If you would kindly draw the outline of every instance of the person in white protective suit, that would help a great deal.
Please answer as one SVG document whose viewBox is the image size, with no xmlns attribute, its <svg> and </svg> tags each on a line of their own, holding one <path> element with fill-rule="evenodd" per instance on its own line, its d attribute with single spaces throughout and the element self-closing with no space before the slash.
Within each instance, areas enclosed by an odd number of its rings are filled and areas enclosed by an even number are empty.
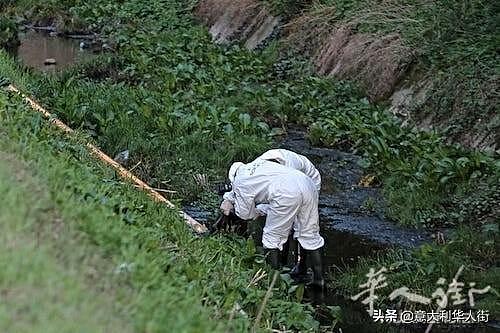
<svg viewBox="0 0 500 333">
<path fill-rule="evenodd" d="M 319 172 L 312 162 L 306 157 L 289 150 L 283 149 L 270 149 L 257 158 L 276 162 L 280 164 L 302 172 L 307 176 L 311 178 L 314 183 L 317 190 L 319 192 L 321 188 L 321 176 Z"/>
<path fill-rule="evenodd" d="M 306 157 L 289 150 L 283 149 L 272 149 L 267 151 L 257 158 L 275 162 L 299 171 L 310 177 L 319 193 L 321 186 L 321 177 L 320 173 L 311 161 Z M 290 250 L 295 264 L 290 274 L 294 279 L 302 280 L 307 278 L 307 267 L 304 258 L 304 249 L 300 249 L 295 238 L 291 235 L 286 246 L 285 261 Z"/>
<path fill-rule="evenodd" d="M 324 244 L 324 240 L 319 233 L 318 194 L 317 188 L 312 179 L 299 171 L 274 162 L 259 158 L 247 165 L 240 162 L 233 163 L 229 171 L 228 176 L 232 186 L 232 190 L 224 194 L 224 200 L 221 205 L 222 212 L 228 216 L 233 209 L 235 214 L 244 220 L 250 220 L 266 214 L 266 221 L 263 233 L 263 243 L 268 262 L 275 268 L 279 268 L 280 252 L 287 241 L 290 231 L 294 226 L 294 235 L 304 250 L 306 261 L 311 263 L 313 271 L 313 284 L 322 287 L 324 285 L 322 273 L 321 255 L 320 250 Z"/>
</svg>

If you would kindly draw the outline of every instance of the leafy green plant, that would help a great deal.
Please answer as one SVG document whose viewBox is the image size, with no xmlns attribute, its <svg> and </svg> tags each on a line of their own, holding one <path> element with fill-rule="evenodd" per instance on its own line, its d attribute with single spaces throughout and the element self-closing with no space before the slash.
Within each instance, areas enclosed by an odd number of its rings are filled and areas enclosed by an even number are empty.
<svg viewBox="0 0 500 333">
<path fill-rule="evenodd" d="M 55 14 L 78 23 L 110 40 L 117 48 L 112 61 L 104 57 L 54 75 L 26 72 L 4 53 L 0 53 L 0 73 L 25 89 L 59 117 L 97 144 L 111 156 L 128 148 L 134 171 L 155 187 L 174 191 L 171 199 L 188 202 L 200 199 L 209 208 L 216 208 L 216 201 L 202 190 L 191 175 L 204 174 L 210 182 L 224 178 L 228 167 L 234 160 L 249 161 L 271 145 L 273 134 L 285 130 L 288 122 L 308 127 L 310 139 L 316 144 L 348 150 L 362 156 L 365 167 L 382 182 L 390 217 L 407 225 L 446 226 L 452 224 L 471 224 L 493 233 L 491 216 L 499 199 L 494 196 L 500 168 L 497 155 L 472 151 L 447 144 L 441 132 L 421 132 L 409 126 L 404 126 L 381 105 L 371 104 L 353 83 L 310 75 L 302 62 L 281 62 L 283 66 L 274 66 L 275 53 L 250 53 L 237 45 L 215 46 L 206 29 L 195 24 L 189 10 L 193 4 L 171 0 L 114 2 L 107 0 L 96 3 L 72 1 L 27 2 L 15 8 L 34 21 L 51 22 Z M 116 188 L 116 181 L 101 183 L 101 179 L 90 176 L 95 172 L 109 180 L 114 176 L 93 167 L 70 184 L 72 195 L 87 209 L 77 210 L 83 219 L 96 222 L 81 225 L 91 240 L 111 253 L 121 253 L 122 249 L 146 251 L 147 257 L 141 259 L 147 270 L 140 272 L 134 283 L 139 286 L 151 276 L 165 276 L 173 280 L 182 277 L 174 285 L 151 282 L 151 289 L 189 292 L 189 301 L 202 303 L 224 319 L 233 308 L 241 309 L 247 314 L 254 315 L 269 281 L 263 281 L 258 288 L 245 288 L 263 261 L 244 240 L 222 237 L 202 241 L 194 240 L 187 231 L 178 226 L 165 225 L 165 221 L 175 220 L 173 216 L 160 214 L 146 219 L 143 214 L 157 214 L 158 209 L 125 191 L 110 195 Z M 264 313 L 274 328 L 287 321 L 295 329 L 317 328 L 307 307 L 291 301 L 302 299 L 298 288 L 292 291 L 284 280 L 277 287 L 280 297 L 267 307 Z M 423 252 L 401 269 L 404 276 L 411 281 L 413 269 L 422 265 L 419 277 L 428 282 L 438 273 L 446 273 L 454 267 L 444 265 L 432 268 L 435 257 L 443 259 L 452 252 L 433 248 L 431 256 Z M 438 58 L 450 42 L 462 53 L 466 44 L 452 42 L 435 28 L 434 45 L 424 53 L 436 72 L 448 66 Z M 39 137 L 68 160 L 85 161 L 78 146 L 50 136 Z M 155 315 L 154 328 L 161 327 L 163 314 L 153 302 L 142 302 L 137 312 L 139 327 L 145 328 L 151 313 Z M 334 1 L 344 19 L 367 1 Z M 110 216 L 127 227 L 109 230 L 98 224 Z M 39 118 L 21 118 L 32 125 L 33 135 L 45 134 Z M 489 244 L 473 255 L 479 259 L 491 258 L 496 255 Z M 240 318 L 233 323 L 239 328 L 248 328 L 248 319 Z M 338 282 L 344 286 L 357 281 L 347 274 Z M 86 212 L 102 206 L 104 211 L 97 217 Z M 92 75 L 92 69 L 101 69 L 111 75 Z M 417 25 L 405 35 L 416 34 L 423 26 Z M 437 2 L 432 4 L 443 14 L 446 8 Z M 475 261 L 471 258 L 457 259 L 455 263 Z M 202 294 L 192 292 L 192 285 L 201 288 Z M 458 254 L 468 251 L 461 247 L 452 249 Z M 165 257 L 161 249 L 172 249 L 170 255 Z M 476 223 L 470 223 L 479 213 L 482 218 Z M 13 131 L 24 127 L 12 122 Z M 179 268 L 172 267 L 175 260 L 182 262 Z M 26 143 L 24 131 L 18 141 Z M 43 10 L 28 12 L 30 6 Z M 370 26 L 360 26 L 363 31 L 370 31 Z M 56 169 L 67 179 L 62 167 Z M 436 27 L 442 21 L 429 21 Z M 12 120 L 10 113 L 4 113 L 5 118 Z M 467 57 L 474 59 L 475 51 Z"/>
<path fill-rule="evenodd" d="M 134 164 L 141 161 L 140 174 L 157 185 L 166 181 L 187 200 L 195 199 L 195 184 L 183 177 L 184 172 L 207 173 L 211 179 L 223 177 L 225 169 L 233 159 L 248 160 L 270 145 L 269 135 L 276 132 L 271 126 L 283 127 L 289 121 L 309 126 L 311 140 L 316 143 L 351 150 L 363 154 L 365 163 L 384 183 L 392 217 L 406 224 L 419 225 L 436 211 L 448 210 L 446 197 L 480 174 L 491 178 L 497 174 L 494 157 L 447 146 L 439 133 L 425 133 L 401 126 L 400 122 L 379 106 L 369 103 L 351 83 L 335 81 L 310 75 L 304 76 L 291 73 L 288 77 L 275 76 L 273 63 L 267 55 L 257 56 L 241 49 L 236 45 L 221 49 L 213 45 L 206 31 L 190 23 L 190 17 L 173 1 L 166 12 L 163 2 L 155 2 L 146 10 L 142 4 L 126 3 L 120 6 L 105 2 L 93 7 L 85 3 L 66 4 L 58 8 L 87 20 L 116 44 L 119 51 L 114 66 L 102 59 L 104 66 L 113 66 L 115 81 L 87 80 L 89 64 L 54 77 L 41 77 L 34 88 L 36 95 L 72 126 L 87 131 L 111 156 L 128 147 L 131 151 Z M 443 223 L 442 219 L 430 218 L 436 223 Z M 410 211 L 400 207 L 411 207 Z"/>
<path fill-rule="evenodd" d="M 17 35 L 18 31 L 17 26 L 14 20 L 9 17 L 0 14 L 0 48 L 2 47 L 7 49 L 11 49 L 15 47 L 19 44 L 19 40 Z M 0 8 L 1 10 L 1 5 Z"/>
<path fill-rule="evenodd" d="M 445 236 L 446 241 L 443 245 L 431 244 L 426 244 L 412 251 L 392 250 L 367 258 L 362 258 L 358 264 L 341 273 L 333 273 L 332 278 L 332 287 L 338 288 L 341 293 L 349 297 L 359 293 L 359 285 L 366 282 L 366 274 L 371 267 L 377 271 L 383 267 L 387 269 L 386 277 L 388 286 L 379 292 L 377 303 L 380 307 L 390 307 L 395 305 L 387 298 L 391 291 L 404 286 L 409 288 L 412 292 L 429 298 L 437 288 L 436 281 L 441 277 L 450 281 L 460 267 L 464 265 L 464 272 L 459 280 L 463 283 L 475 282 L 484 287 L 489 285 L 494 289 L 489 293 L 484 295 L 476 300 L 478 308 L 487 308 L 495 315 L 499 314 L 497 282 L 499 272 L 494 263 L 498 258 L 498 254 L 494 248 L 499 236 L 497 232 L 487 232 L 479 233 L 469 226 L 457 230 L 452 234 Z M 404 301 L 399 306 L 406 309 L 415 308 L 416 304 Z"/>
<path fill-rule="evenodd" d="M 5 9 L 10 6 L 14 5 L 16 1 L 14 0 L 1 0 L 0 3 L 0 9 L 4 10 Z"/>
<path fill-rule="evenodd" d="M 113 307 L 127 316 L 136 329 L 142 331 L 160 332 L 166 329 L 192 331 L 209 330 L 215 332 L 229 330 L 244 331 L 249 329 L 270 283 L 270 274 L 263 270 L 262 257 L 258 254 L 252 241 L 226 235 L 205 238 L 195 237 L 176 212 L 150 200 L 146 195 L 116 179 L 114 171 L 95 161 L 84 147 L 86 138 L 79 136 L 68 138 L 41 119 L 41 115 L 30 112 L 20 98 L 0 90 L 0 120 L 4 127 L 0 149 L 24 157 L 32 163 L 35 175 L 46 187 L 45 198 L 63 219 L 65 227 L 83 234 L 78 240 L 79 246 L 88 245 L 112 262 L 114 266 L 106 283 L 117 283 Z M 288 293 L 289 285 L 279 280 L 263 314 L 263 330 L 284 325 L 297 330 L 309 330 L 319 327 L 312 315 L 312 307 L 297 302 Z M 16 219 L 24 219 L 28 215 L 14 207 L 10 210 Z M 259 272 L 266 274 L 256 281 L 252 278 Z M 79 259 L 93 255 L 85 251 L 80 254 Z M 8 266 L 14 271 L 20 268 Z"/>
</svg>

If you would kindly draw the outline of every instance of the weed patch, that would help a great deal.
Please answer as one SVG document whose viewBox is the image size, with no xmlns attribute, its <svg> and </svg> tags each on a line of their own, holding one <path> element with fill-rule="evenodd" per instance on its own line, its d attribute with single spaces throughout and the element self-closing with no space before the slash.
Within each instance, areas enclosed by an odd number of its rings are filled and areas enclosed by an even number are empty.
<svg viewBox="0 0 500 333">
<path fill-rule="evenodd" d="M 403 224 L 418 226 L 473 225 L 476 230 L 491 230 L 497 214 L 498 196 L 499 163 L 497 155 L 468 150 L 447 144 L 439 131 L 423 132 L 404 126 L 381 106 L 370 103 L 352 83 L 311 75 L 299 75 L 309 70 L 294 63 L 275 64 L 278 51 L 264 50 L 262 54 L 253 54 L 236 45 L 220 47 L 214 45 L 207 31 L 195 24 L 190 12 L 195 2 L 162 1 L 88 2 L 47 2 L 47 14 L 58 12 L 84 22 L 88 28 L 110 39 L 116 47 L 116 54 L 54 75 L 44 75 L 22 69 L 4 53 L 0 54 L 0 73 L 22 86 L 59 117 L 112 156 L 127 149 L 136 172 L 154 187 L 174 191 L 170 199 L 189 202 L 199 199 L 210 208 L 217 203 L 197 179 L 205 179 L 210 183 L 223 179 L 231 162 L 236 160 L 249 161 L 272 145 L 273 134 L 282 132 L 290 121 L 308 127 L 310 140 L 317 144 L 345 149 L 363 155 L 363 166 L 383 184 L 391 217 Z M 125 281 L 137 292 L 131 306 L 135 322 L 139 330 L 159 331 L 164 328 L 218 331 L 227 328 L 215 320 L 233 318 L 227 325 L 234 330 L 247 330 L 271 281 L 268 277 L 255 286 L 246 287 L 261 266 L 262 257 L 258 256 L 252 243 L 238 238 L 220 237 L 205 239 L 195 239 L 176 216 L 119 184 L 112 172 L 90 162 L 78 142 L 68 142 L 49 132 L 39 118 L 23 115 L 19 100 L 3 97 L 3 121 L 8 122 L 7 129 L 27 158 L 34 159 L 43 166 L 41 173 L 54 182 L 53 200 L 61 206 L 69 197 L 71 205 L 62 210 L 70 220 L 85 221 L 78 226 L 108 254 L 122 258 L 123 270 L 135 267 Z M 289 295 L 287 282 L 280 282 L 273 298 L 265 309 L 262 323 L 275 329 L 285 323 L 290 329 L 317 329 L 308 306 L 293 302 L 295 295 Z M 469 263 L 495 256 L 487 239 L 470 258 L 456 258 Z M 449 247 L 439 258 L 451 253 L 462 254 L 468 251 L 466 246 Z M 355 7 L 345 0 L 340 15 L 347 15 Z M 435 272 L 446 273 L 457 267 L 443 266 Z M 430 255 L 416 265 L 430 264 L 434 256 Z M 409 264 L 404 271 L 407 276 L 414 266 Z M 52 158 L 36 153 L 37 148 Z M 348 285 L 349 281 L 340 279 L 340 284 Z M 422 282 L 436 277 L 430 274 Z M 27 9 L 19 4 L 18 11 Z M 362 271 L 352 271 L 359 277 Z"/>
<path fill-rule="evenodd" d="M 0 48 L 11 49 L 15 48 L 19 44 L 19 40 L 17 35 L 18 33 L 17 25 L 15 21 L 9 17 L 2 14 L 0 16 Z"/>
<path fill-rule="evenodd" d="M 332 287 L 338 288 L 339 292 L 348 297 L 355 295 L 359 292 L 359 285 L 366 282 L 366 275 L 371 267 L 377 271 L 385 266 L 388 270 L 386 274 L 388 286 L 377 294 L 381 297 L 376 301 L 381 308 L 387 307 L 393 309 L 397 308 L 409 310 L 416 307 L 416 303 L 391 301 L 388 297 L 392 290 L 406 286 L 412 292 L 429 298 L 437 288 L 436 281 L 442 277 L 449 281 L 456 273 L 461 265 L 465 265 L 464 272 L 460 279 L 467 286 L 469 282 L 475 282 L 483 287 L 491 286 L 492 291 L 475 299 L 476 309 L 487 309 L 493 318 L 497 318 L 500 314 L 498 274 L 498 253 L 494 246 L 499 240 L 498 228 L 478 231 L 468 226 L 457 230 L 446 240 L 446 244 L 442 245 L 427 244 L 409 253 L 399 250 L 392 250 L 388 253 L 374 257 L 361 259 L 358 265 L 341 273 L 332 274 Z M 429 305 L 428 310 L 433 310 L 432 306 Z"/>
<path fill-rule="evenodd" d="M 347 47 L 341 51 L 347 54 L 345 59 L 338 55 L 332 57 L 341 70 L 332 74 L 353 79 L 359 82 L 371 97 L 386 99 L 400 81 L 405 88 L 411 87 L 420 80 L 433 82 L 432 88 L 426 90 L 424 103 L 412 103 L 408 110 L 414 123 L 432 125 L 445 131 L 448 138 L 470 147 L 498 146 L 499 142 L 496 109 L 498 102 L 498 72 L 496 48 L 498 41 L 497 22 L 498 4 L 490 1 L 477 0 L 467 2 L 451 0 L 437 2 L 393 0 L 389 1 L 317 0 L 308 6 L 305 12 L 294 16 L 286 28 L 286 43 L 316 59 L 320 72 L 325 70 L 324 60 L 331 58 L 329 40 L 332 39 L 333 48 L 339 49 L 346 42 Z M 395 80 L 385 80 L 390 86 L 371 87 L 381 75 L 375 71 L 378 62 L 383 62 L 382 70 L 395 66 Z M 385 39 L 401 38 L 401 45 L 395 44 L 401 50 L 393 52 L 379 45 Z M 357 68 L 356 62 L 367 60 L 361 55 L 370 52 L 371 46 L 376 47 L 370 58 L 378 59 L 367 69 L 362 65 Z M 281 10 L 286 13 L 289 7 L 285 1 L 273 1 L 282 4 Z M 398 71 L 411 67 L 404 78 Z M 350 31 L 352 36 L 343 36 L 342 31 Z M 380 88 L 385 95 L 379 93 Z M 363 48 L 370 42 L 370 46 Z"/>
<path fill-rule="evenodd" d="M 251 241 L 227 237 L 195 238 L 176 212 L 153 202 L 145 195 L 137 191 L 131 186 L 124 186 L 108 168 L 92 160 L 82 145 L 82 138 L 65 139 L 38 116 L 25 108 L 19 98 L 0 93 L 0 118 L 5 130 L 1 146 L 3 150 L 11 151 L 31 161 L 37 176 L 48 186 L 48 199 L 69 226 L 85 234 L 84 242 L 98 248 L 104 256 L 115 262 L 114 276 L 109 278 L 117 284 L 116 308 L 130 315 L 135 328 L 141 331 L 159 332 L 164 330 L 203 331 L 247 330 L 258 310 L 270 282 L 269 276 L 254 284 L 249 284 L 256 272 L 262 268 L 262 257 L 258 255 Z M 311 307 L 293 301 L 294 295 L 288 295 L 289 286 L 286 281 L 279 280 L 275 287 L 274 295 L 263 313 L 263 326 L 270 328 L 285 325 L 290 328 L 301 330 L 317 328 L 318 323 L 311 317 Z"/>
<path fill-rule="evenodd" d="M 189 175 L 204 174 L 210 182 L 223 178 L 227 167 L 233 160 L 249 160 L 271 145 L 272 134 L 277 133 L 291 121 L 310 126 L 310 137 L 313 142 L 355 151 L 364 155 L 365 166 L 376 173 L 385 185 L 391 216 L 405 224 L 416 225 L 422 224 L 439 225 L 458 220 L 439 217 L 443 211 L 455 210 L 456 205 L 448 199 L 479 178 L 490 184 L 498 177 L 498 164 L 494 155 L 482 154 L 447 145 L 438 132 L 425 133 L 403 126 L 380 106 L 369 103 L 352 84 L 313 76 L 301 77 L 297 71 L 276 67 L 277 53 L 271 49 L 258 56 L 241 49 L 236 45 L 221 48 L 214 46 L 207 32 L 193 24 L 191 14 L 174 1 L 157 1 L 147 8 L 141 3 L 127 2 L 120 6 L 105 2 L 95 6 L 81 3 L 60 4 L 59 10 L 84 19 L 117 45 L 117 56 L 104 56 L 95 62 L 54 76 L 31 75 L 31 91 L 46 105 L 71 126 L 82 130 L 92 137 L 111 156 L 126 149 L 130 150 L 132 166 L 140 162 L 137 171 L 155 187 L 176 191 L 181 199 L 188 201 L 195 200 L 200 189 Z M 356 9 L 346 3 L 343 10 L 335 15 L 345 15 Z M 101 73 L 112 75 L 108 80 L 95 80 Z"/>
</svg>

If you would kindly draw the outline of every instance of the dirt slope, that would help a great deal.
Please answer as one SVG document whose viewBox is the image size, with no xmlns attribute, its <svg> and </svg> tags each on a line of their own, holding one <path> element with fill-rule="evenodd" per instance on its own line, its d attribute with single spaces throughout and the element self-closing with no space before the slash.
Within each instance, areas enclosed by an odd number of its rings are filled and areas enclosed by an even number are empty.
<svg viewBox="0 0 500 333">
<path fill-rule="evenodd" d="M 278 26 L 280 21 L 278 17 L 272 16 L 267 9 L 258 2 L 251 0 L 243 0 L 239 1 L 225 0 L 221 1 L 213 0 L 200 1 L 194 13 L 210 28 L 210 33 L 216 43 L 225 43 L 240 40 L 245 41 L 245 46 L 249 49 L 254 49 L 271 36 L 274 31 Z"/>
<path fill-rule="evenodd" d="M 322 17 L 305 11 L 287 20 L 272 15 L 262 2 L 257 0 L 201 0 L 195 10 L 195 14 L 208 28 L 215 42 L 220 43 L 243 42 L 247 48 L 252 50 L 265 45 L 266 41 L 279 35 L 284 49 L 295 49 L 310 58 L 319 74 L 331 76 L 342 79 L 354 80 L 365 92 L 371 101 L 384 101 L 390 105 L 390 111 L 410 123 L 425 129 L 455 129 L 447 134 L 450 141 L 460 143 L 466 147 L 497 150 L 500 146 L 500 135 L 498 131 L 498 118 L 493 111 L 476 110 L 477 106 L 468 106 L 470 99 L 483 99 L 492 106 L 498 98 L 498 80 L 493 78 L 484 83 L 484 87 L 474 95 L 474 89 L 466 88 L 459 82 L 449 82 L 451 88 L 443 90 L 443 81 L 438 80 L 433 73 L 414 73 L 417 51 L 405 45 L 398 31 L 387 33 L 373 33 L 359 32 L 356 26 L 362 18 L 355 18 L 333 26 L 325 25 Z M 432 96 L 442 90 L 451 96 Z M 448 104 L 442 103 L 450 98 L 455 101 Z M 327 16 L 331 14 L 327 11 L 322 14 Z"/>
</svg>

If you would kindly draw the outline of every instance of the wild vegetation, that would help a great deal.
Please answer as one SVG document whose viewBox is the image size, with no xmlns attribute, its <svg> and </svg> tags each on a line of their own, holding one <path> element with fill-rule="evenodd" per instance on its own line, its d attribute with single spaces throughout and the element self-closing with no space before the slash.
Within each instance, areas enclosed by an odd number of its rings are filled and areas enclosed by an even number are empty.
<svg viewBox="0 0 500 333">
<path fill-rule="evenodd" d="M 411 115 L 409 120 L 415 123 L 428 123 L 442 130 L 447 138 L 470 145 L 482 135 L 494 137 L 488 141 L 499 146 L 498 92 L 499 72 L 497 57 L 499 4 L 494 1 L 476 0 L 472 1 L 450 0 L 436 2 L 395 0 L 386 1 L 360 0 L 321 0 L 307 1 L 267 0 L 263 2 L 274 8 L 275 15 L 283 15 L 290 21 L 291 29 L 297 24 L 310 31 L 293 33 L 287 37 L 293 41 L 285 46 L 299 46 L 300 53 L 310 53 L 319 48 L 325 36 L 338 27 L 350 28 L 357 33 L 366 33 L 379 38 L 388 34 L 401 36 L 404 48 L 411 52 L 408 68 L 408 73 L 400 85 L 420 89 L 422 96 L 415 99 L 405 112 Z"/>
<path fill-rule="evenodd" d="M 421 305 L 404 299 L 398 300 L 390 300 L 388 296 L 394 290 L 401 287 L 408 287 L 411 292 L 426 297 L 431 297 L 438 287 L 437 282 L 439 278 L 445 278 L 449 284 L 461 266 L 464 265 L 464 270 L 459 279 L 467 287 L 469 282 L 474 282 L 483 288 L 489 286 L 493 288 L 489 293 L 475 299 L 475 308 L 489 310 L 492 318 L 498 318 L 500 314 L 500 295 L 498 284 L 498 279 L 500 272 L 498 265 L 498 252 L 497 245 L 500 239 L 497 224 L 486 226 L 478 230 L 470 227 L 461 227 L 456 230 L 443 245 L 427 244 L 411 252 L 398 249 L 369 258 L 362 258 L 358 264 L 341 272 L 334 272 L 331 277 L 332 285 L 340 293 L 348 297 L 360 292 L 359 285 L 367 281 L 366 275 L 371 267 L 378 270 L 384 267 L 388 269 L 386 274 L 388 286 L 378 292 L 379 298 L 376 302 L 378 308 L 421 309 Z M 427 306 L 427 310 L 435 309 L 435 304 Z M 449 303 L 449 308 L 456 308 Z"/>
<path fill-rule="evenodd" d="M 10 196 L 0 202 L 0 218 L 3 237 L 16 236 L 1 244 L 9 251 L 0 255 L 2 299 L 0 318 L 10 318 L 0 321 L 1 330 L 9 331 L 21 325 L 31 331 L 47 332 L 51 327 L 60 330 L 73 322 L 70 318 L 78 318 L 78 329 L 102 330 L 110 322 L 108 317 L 103 323 L 100 307 L 107 307 L 95 299 L 90 300 L 87 289 L 109 293 L 114 313 L 120 318 L 128 318 L 121 323 L 137 331 L 160 332 L 166 330 L 193 332 L 246 331 L 253 325 L 272 278 L 272 274 L 262 275 L 262 256 L 258 255 L 252 242 L 223 236 L 203 238 L 195 237 L 175 212 L 155 203 L 131 186 L 124 185 L 112 170 L 93 160 L 82 144 L 88 138 L 77 136 L 69 139 L 55 130 L 38 115 L 30 111 L 19 98 L 0 90 L 0 120 L 2 124 L 0 150 L 27 161 L 24 171 L 13 165 L 14 172 L 24 172 L 35 180 L 30 182 L 18 177 L 20 185 L 9 179 L 2 168 L 0 188 Z M 310 305 L 297 303 L 302 296 L 284 280 L 279 280 L 273 291 L 274 295 L 262 310 L 261 328 L 283 326 L 298 330 L 318 329 L 318 322 L 312 318 Z M 13 322 L 8 314 L 19 313 L 23 295 L 17 293 L 16 288 L 27 289 L 33 284 L 32 278 L 36 273 L 38 283 L 49 283 L 50 287 L 29 295 L 40 298 L 40 303 L 30 303 L 29 311 L 30 321 Z M 47 322 L 47 309 L 61 315 L 60 321 Z M 54 296 L 57 302 L 43 306 L 43 296 Z M 41 187 L 39 198 L 32 198 L 27 187 L 32 190 Z M 20 231 L 29 242 L 16 243 Z M 29 256 L 23 257 L 25 251 L 31 251 Z M 38 253 L 33 256 L 34 246 Z M 35 206 L 27 207 L 33 201 Z"/>
<path fill-rule="evenodd" d="M 0 47 L 8 49 L 11 49 L 17 46 L 19 42 L 17 35 L 18 31 L 16 22 L 9 17 L 0 14 Z"/>
<path fill-rule="evenodd" d="M 258 57 L 234 46 L 221 50 L 212 44 L 205 30 L 194 24 L 185 6 L 160 2 L 147 11 L 138 3 L 132 2 L 121 6 L 105 2 L 96 6 L 75 2 L 52 10 L 57 13 L 65 10 L 103 34 L 119 48 L 118 55 L 103 56 L 99 64 L 90 64 L 87 69 L 101 66 L 116 67 L 118 80 L 97 81 L 87 77 L 85 68 L 72 70 L 55 77 L 41 77 L 32 91 L 71 125 L 89 132 L 105 150 L 112 155 L 127 148 L 132 152 L 132 163 L 142 162 L 139 172 L 159 188 L 167 181 L 173 190 L 180 191 L 183 199 L 194 199 L 193 193 L 201 191 L 193 179 L 185 176 L 185 172 L 205 174 L 212 180 L 223 177 L 223 171 L 232 160 L 251 158 L 270 144 L 270 126 L 281 127 L 288 120 L 311 126 L 311 140 L 332 146 L 357 149 L 366 156 L 366 163 L 383 181 L 389 202 L 391 216 L 405 224 L 443 224 L 451 205 L 463 195 L 470 196 L 468 182 L 493 183 L 498 174 L 498 164 L 488 155 L 446 146 L 440 136 L 401 127 L 398 121 L 378 106 L 371 104 L 350 84 L 288 73 L 286 78 L 278 80 L 274 65 L 277 54 L 271 47 Z M 474 207 L 466 207 L 467 211 L 474 215 Z M 192 155 L 192 147 L 197 147 L 196 155 Z"/>
<path fill-rule="evenodd" d="M 404 257 L 399 276 L 402 282 L 416 282 L 423 288 L 434 283 L 441 274 L 448 277 L 460 262 L 480 269 L 471 278 L 498 282 L 497 250 L 500 164 L 497 155 L 448 144 L 438 131 L 423 132 L 402 124 L 381 105 L 370 103 L 354 84 L 316 76 L 305 62 L 280 60 L 277 45 L 271 45 L 258 54 L 248 52 L 237 45 L 215 46 L 206 30 L 194 21 L 191 12 L 194 3 L 169 0 L 116 2 L 109 0 L 92 3 L 77 0 L 40 2 L 24 0 L 9 4 L 7 12 L 19 20 L 56 23 L 61 31 L 86 31 L 98 33 L 116 52 L 103 54 L 91 61 L 54 75 L 43 75 L 20 67 L 6 53 L 0 53 L 0 73 L 25 89 L 87 139 L 93 140 L 111 156 L 128 148 L 131 154 L 130 167 L 153 186 L 175 191 L 171 199 L 186 202 L 197 200 L 213 208 L 217 201 L 209 188 L 211 184 L 224 178 L 227 167 L 234 160 L 249 160 L 273 144 L 273 138 L 286 130 L 287 124 L 294 123 L 307 127 L 312 142 L 361 154 L 366 172 L 375 174 L 383 186 L 388 205 L 388 215 L 400 223 L 413 226 L 433 226 L 468 225 L 472 230 L 461 232 L 446 246 L 431 246 Z M 21 101 L 4 95 L 0 110 L 10 138 L 27 149 L 25 159 L 35 159 L 41 166 L 39 177 L 48 177 L 54 202 L 84 231 L 88 240 L 127 263 L 132 262 L 143 269 L 134 270 L 124 282 L 136 299 L 131 308 L 124 306 L 120 310 L 131 314 L 138 330 L 158 331 L 168 323 L 186 327 L 222 330 L 226 327 L 207 318 L 232 318 L 228 325 L 238 330 L 248 328 L 270 281 L 268 276 L 255 287 L 245 288 L 260 266 L 253 244 L 238 238 L 194 239 L 177 217 L 118 184 L 110 172 L 90 162 L 78 142 L 66 142 L 47 129 L 39 118 L 22 114 Z M 293 301 L 296 295 L 283 280 L 265 311 L 266 326 L 305 329 L 318 327 L 307 306 Z M 434 71 L 444 70 L 443 78 L 455 77 L 450 68 L 468 69 L 448 57 L 439 61 L 439 46 L 453 40 L 440 33 L 425 42 L 416 39 L 421 32 L 435 33 L 436 29 L 417 24 L 414 29 L 403 34 L 410 41 L 424 45 L 421 58 Z M 350 291 L 374 261 L 367 262 L 334 279 L 337 286 Z M 340 17 L 346 17 L 368 2 L 344 1 L 336 3 Z M 482 83 L 482 75 L 491 76 L 494 65 L 490 63 L 467 74 Z M 491 55 L 490 39 L 471 38 L 474 47 L 484 47 L 483 54 Z M 360 23 L 360 29 L 381 29 L 376 20 Z M 453 54 L 468 64 L 474 59 L 473 54 Z M 201 320 L 190 322 L 181 314 L 195 312 Z M 452 43 L 451 47 L 465 52 L 467 41 Z M 247 314 L 231 314 L 236 304 Z M 394 25 L 406 21 L 392 18 L 384 21 Z M 384 264 L 394 261 L 395 257 L 388 256 L 379 260 Z M 422 275 L 411 275 L 415 267 L 422 267 Z M 481 243 L 474 252 L 469 249 L 475 242 Z M 199 183 L 198 173 L 209 181 Z M 474 27 L 463 20 L 468 31 Z M 452 252 L 457 261 L 447 259 Z M 499 305 L 489 300 L 491 309 Z M 474 97 L 470 103 L 483 103 Z M 455 21 L 446 24 L 447 32 Z M 474 15 L 485 15 L 477 9 Z"/>
<path fill-rule="evenodd" d="M 14 144 L 2 133 L 0 152 L 0 192 L 2 196 L 0 203 L 0 288 L 2 301 L 0 305 L 0 330 L 4 332 L 32 332 L 39 331 L 50 332 L 83 330 L 87 331 L 130 332 L 132 326 L 126 317 L 116 311 L 114 295 L 120 288 L 113 283 L 113 265 L 117 264 L 106 259 L 101 251 L 89 243 L 81 231 L 77 231 L 60 215 L 48 194 L 50 189 L 44 187 L 43 180 L 36 179 L 30 169 L 37 164 L 22 162 L 17 154 L 4 152 L 8 144 Z M 0 119 L 4 120 L 3 111 L 0 111 Z M 8 149 L 13 150 L 11 145 Z"/>
</svg>

